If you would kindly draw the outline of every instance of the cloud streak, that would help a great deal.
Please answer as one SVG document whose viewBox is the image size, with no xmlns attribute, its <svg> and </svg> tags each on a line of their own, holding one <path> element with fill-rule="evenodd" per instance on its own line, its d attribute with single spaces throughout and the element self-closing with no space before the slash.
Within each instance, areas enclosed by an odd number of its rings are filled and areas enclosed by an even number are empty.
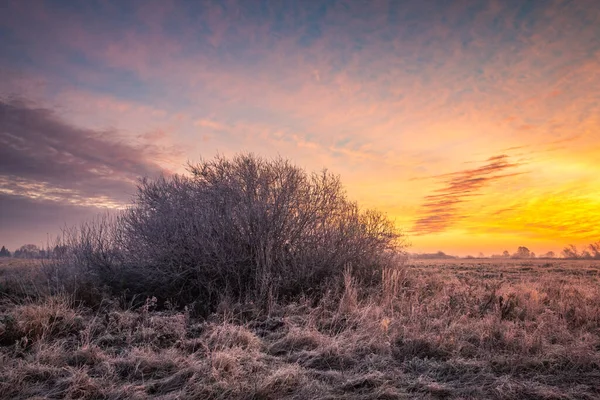
<svg viewBox="0 0 600 400">
<path fill-rule="evenodd" d="M 480 196 L 483 188 L 496 181 L 509 177 L 523 174 L 523 172 L 509 172 L 521 166 L 522 163 L 510 162 L 507 155 L 503 154 L 488 158 L 485 165 L 474 169 L 468 169 L 447 174 L 439 175 L 432 178 L 443 184 L 442 188 L 434 190 L 434 194 L 425 196 L 424 201 L 420 208 L 418 219 L 414 222 L 411 233 L 417 236 L 444 232 L 468 216 L 461 206 L 475 196 Z"/>
<path fill-rule="evenodd" d="M 137 178 L 145 176 L 155 176 L 166 171 L 152 160 L 158 149 L 149 145 L 137 145 L 120 141 L 117 133 L 109 131 L 97 131 L 73 126 L 59 118 L 53 111 L 43 108 L 38 108 L 24 101 L 0 101 L 0 187 L 3 194 L 86 206 L 104 206 L 113 208 L 125 204 L 135 189 L 134 185 Z"/>
</svg>

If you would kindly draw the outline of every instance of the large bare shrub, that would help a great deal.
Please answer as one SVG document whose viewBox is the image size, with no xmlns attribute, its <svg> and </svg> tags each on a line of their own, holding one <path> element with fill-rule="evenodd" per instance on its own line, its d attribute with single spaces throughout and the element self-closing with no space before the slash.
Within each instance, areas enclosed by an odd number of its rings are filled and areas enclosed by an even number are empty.
<svg viewBox="0 0 600 400">
<path fill-rule="evenodd" d="M 352 275 L 364 283 L 372 283 L 381 276 L 381 270 L 395 263 L 402 245 L 402 236 L 386 216 L 374 210 L 363 211 L 353 202 L 348 200 L 338 177 L 325 171 L 311 174 L 281 158 L 270 160 L 244 154 L 228 159 L 221 156 L 189 166 L 189 174 L 141 180 L 132 205 L 120 216 L 102 229 L 85 225 L 72 247 L 83 260 L 82 265 L 113 287 L 117 281 L 135 293 L 153 295 L 183 303 L 195 301 L 212 306 L 223 293 L 247 300 L 257 300 L 315 292 L 342 275 L 345 268 L 352 268 Z M 89 240 L 95 235 L 99 240 Z"/>
</svg>

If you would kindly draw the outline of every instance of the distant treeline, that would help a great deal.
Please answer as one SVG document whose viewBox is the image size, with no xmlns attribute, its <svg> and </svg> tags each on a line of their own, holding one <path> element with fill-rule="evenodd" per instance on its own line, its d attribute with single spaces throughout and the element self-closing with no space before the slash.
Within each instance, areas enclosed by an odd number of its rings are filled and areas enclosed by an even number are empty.
<svg viewBox="0 0 600 400">
<path fill-rule="evenodd" d="M 524 246 L 518 247 L 517 251 L 511 254 L 507 249 L 501 254 L 494 254 L 488 257 L 481 253 L 477 257 L 469 255 L 464 258 L 470 259 L 480 258 L 503 259 L 534 259 L 532 258 L 547 259 L 559 258 L 568 259 L 600 260 L 600 240 L 580 250 L 574 245 L 569 245 L 563 249 L 559 255 L 552 251 L 539 255 L 537 255 Z M 64 246 L 57 245 L 53 248 L 49 248 L 44 249 L 32 244 L 26 244 L 17 249 L 13 254 L 3 245 L 0 250 L 0 257 L 10 257 L 30 259 L 40 259 L 47 258 L 58 255 L 65 251 Z M 461 257 L 446 254 L 443 250 L 433 253 L 409 253 L 409 257 L 415 259 L 457 259 Z"/>
<path fill-rule="evenodd" d="M 49 248 L 44 249 L 37 246 L 33 244 L 27 244 L 22 246 L 16 250 L 12 253 L 4 246 L 1 247 L 0 252 L 0 257 L 11 257 L 29 259 L 39 259 L 48 258 L 66 250 L 62 247 L 57 245 L 53 248 Z"/>
<path fill-rule="evenodd" d="M 419 254 L 417 253 L 409 254 L 410 257 L 416 259 L 456 259 L 459 257 L 455 256 L 449 255 L 441 251 L 439 251 L 435 253 L 425 253 Z"/>
<path fill-rule="evenodd" d="M 573 259 L 593 259 L 600 260 L 600 241 L 598 241 L 589 245 L 582 250 L 578 250 L 576 246 L 571 244 L 563 249 L 562 254 L 562 258 Z"/>
<path fill-rule="evenodd" d="M 511 258 L 516 259 L 539 258 L 552 258 L 575 259 L 600 260 L 600 240 L 587 246 L 580 251 L 576 246 L 571 244 L 564 248 L 558 256 L 552 251 L 537 256 L 526 247 L 519 247 L 515 253 L 511 254 L 507 251 L 504 251 L 502 255 L 492 255 L 491 258 Z"/>
<path fill-rule="evenodd" d="M 501 254 L 492 254 L 489 258 L 481 253 L 476 257 L 471 255 L 464 257 L 468 259 L 480 258 L 503 259 L 531 259 L 535 258 L 544 259 L 552 259 L 556 258 L 571 259 L 594 260 L 600 260 L 600 240 L 587 246 L 580 251 L 575 245 L 569 245 L 563 249 L 559 255 L 552 251 L 543 254 L 537 255 L 526 247 L 522 246 L 518 247 L 517 251 L 511 254 L 507 249 Z M 51 257 L 65 251 L 65 248 L 57 245 L 53 248 L 49 248 L 44 249 L 32 244 L 25 244 L 12 253 L 3 245 L 0 250 L 0 258 L 5 257 L 11 257 L 29 259 L 41 259 Z M 410 253 L 409 257 L 415 259 L 457 259 L 461 257 L 447 254 L 443 251 L 439 251 L 434 253 Z"/>
<path fill-rule="evenodd" d="M 517 251 L 511 254 L 507 249 L 501 254 L 494 254 L 488 257 L 481 253 L 477 257 L 469 255 L 464 258 L 470 259 L 480 258 L 503 259 L 552 259 L 556 258 L 571 259 L 596 260 L 600 260 L 600 240 L 587 246 L 580 251 L 575 245 L 570 245 L 564 248 L 558 256 L 553 250 L 543 254 L 537 255 L 524 246 L 518 247 Z M 458 256 L 449 255 L 441 251 L 434 253 L 414 253 L 409 256 L 414 259 L 458 259 Z"/>
</svg>

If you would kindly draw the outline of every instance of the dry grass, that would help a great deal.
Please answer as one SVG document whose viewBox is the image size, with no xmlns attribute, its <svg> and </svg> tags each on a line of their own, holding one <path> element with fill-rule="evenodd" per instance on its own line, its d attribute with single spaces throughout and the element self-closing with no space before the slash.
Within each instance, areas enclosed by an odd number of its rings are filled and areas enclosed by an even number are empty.
<svg viewBox="0 0 600 400">
<path fill-rule="evenodd" d="M 15 299 L 3 296 L 0 313 L 0 399 L 46 398 L 95 399 L 159 398 L 164 399 L 389 399 L 406 398 L 429 399 L 600 399 L 600 265 L 589 262 L 546 261 L 504 262 L 481 260 L 413 263 L 401 272 L 387 271 L 379 293 L 364 293 L 347 272 L 341 297 L 327 297 L 317 305 L 310 302 L 271 306 L 270 313 L 237 312 L 244 307 L 225 303 L 206 320 L 194 319 L 187 312 L 154 310 L 151 298 L 139 309 L 123 309 L 116 300 L 96 310 L 85 308 L 66 295 Z"/>
</svg>

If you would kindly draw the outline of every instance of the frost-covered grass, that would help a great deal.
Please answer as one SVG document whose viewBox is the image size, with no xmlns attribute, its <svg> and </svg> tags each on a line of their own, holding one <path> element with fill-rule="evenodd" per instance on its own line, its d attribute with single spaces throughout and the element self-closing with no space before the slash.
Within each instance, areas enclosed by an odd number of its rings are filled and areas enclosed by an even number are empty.
<svg viewBox="0 0 600 400">
<path fill-rule="evenodd" d="M 366 292 L 346 273 L 343 292 L 326 295 L 317 302 L 309 298 L 286 304 L 272 304 L 266 309 L 250 304 L 236 304 L 224 298 L 216 312 L 206 318 L 195 317 L 191 310 L 159 309 L 151 298 L 135 309 L 120 298 L 106 297 L 96 309 L 88 308 L 67 293 L 45 294 L 42 282 L 35 282 L 35 268 L 20 277 L 28 283 L 15 288 L 20 276 L 10 266 L 1 272 L 0 337 L 0 398 L 179 399 L 367 399 L 376 398 L 587 399 L 600 398 L 600 265 L 590 262 L 455 260 L 447 261 L 409 263 L 402 270 L 388 271 L 381 287 Z"/>
</svg>

